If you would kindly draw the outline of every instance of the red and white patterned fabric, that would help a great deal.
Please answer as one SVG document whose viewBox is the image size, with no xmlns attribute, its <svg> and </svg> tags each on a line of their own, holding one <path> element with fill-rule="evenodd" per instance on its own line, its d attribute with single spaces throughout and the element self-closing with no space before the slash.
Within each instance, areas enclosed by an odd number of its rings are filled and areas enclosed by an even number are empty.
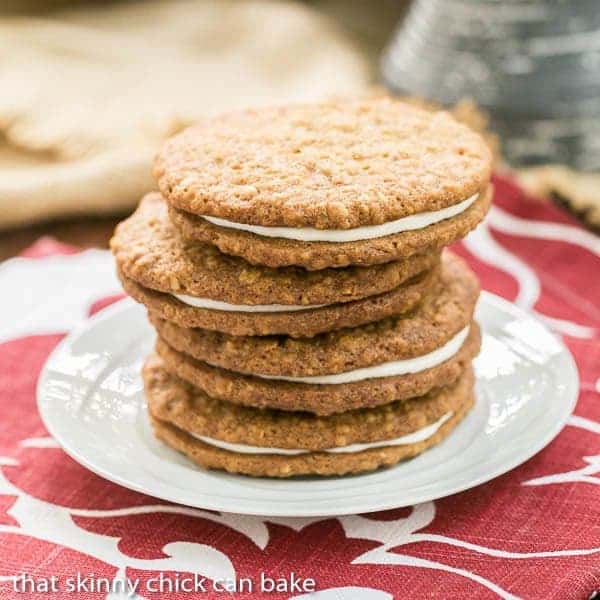
<svg viewBox="0 0 600 600">
<path fill-rule="evenodd" d="M 154 593 L 143 588 L 144 582 L 162 572 L 170 575 L 195 573 L 210 579 L 276 577 L 313 577 L 318 587 L 314 599 L 453 598 L 492 598 L 563 599 L 588 598 L 600 585 L 600 241 L 559 210 L 528 197 L 507 179 L 496 178 L 496 200 L 487 222 L 456 248 L 479 274 L 483 287 L 533 311 L 563 337 L 575 356 L 581 379 L 581 392 L 575 414 L 554 442 L 519 468 L 484 485 L 438 501 L 380 513 L 329 518 L 272 518 L 222 514 L 172 505 L 104 481 L 67 457 L 46 432 L 36 410 L 35 388 L 38 375 L 49 352 L 69 330 L 120 294 L 109 253 L 95 250 L 82 252 L 43 238 L 20 257 L 0 264 L 1 313 L 0 318 L 0 598 L 25 597 L 13 591 L 13 578 L 25 572 L 38 579 L 55 575 L 59 586 L 77 573 L 109 578 L 140 578 L 140 598 L 223 598 L 225 594 Z M 115 594 L 84 592 L 69 596 L 64 589 L 53 597 L 116 598 Z M 233 597 L 276 599 L 301 596 L 296 593 L 250 594 Z M 26 594 L 28 598 L 49 598 L 48 594 Z"/>
</svg>

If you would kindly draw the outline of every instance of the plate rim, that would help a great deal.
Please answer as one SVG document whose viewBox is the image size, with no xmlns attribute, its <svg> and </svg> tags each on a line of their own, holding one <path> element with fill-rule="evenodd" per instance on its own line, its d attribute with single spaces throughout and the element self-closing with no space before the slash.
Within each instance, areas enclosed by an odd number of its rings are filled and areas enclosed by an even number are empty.
<svg viewBox="0 0 600 600">
<path fill-rule="evenodd" d="M 273 506 L 267 512 L 243 505 L 225 508 L 221 498 L 214 499 L 203 491 L 197 493 L 199 501 L 192 504 L 178 499 L 175 492 L 162 491 L 157 495 L 156 490 L 149 491 L 148 487 L 97 464 L 76 448 L 74 448 L 44 411 L 44 388 L 54 362 L 60 359 L 61 353 L 81 335 L 116 314 L 138 306 L 130 297 L 125 297 L 102 309 L 84 321 L 64 336 L 48 355 L 40 371 L 36 387 L 36 404 L 40 418 L 48 432 L 56 441 L 65 453 L 82 466 L 102 478 L 133 491 L 181 505 L 207 510 L 251 516 L 292 517 L 331 517 L 354 514 L 375 512 L 414 505 L 447 497 L 473 488 L 488 482 L 512 470 L 536 455 L 558 435 L 572 415 L 578 400 L 580 385 L 578 368 L 573 356 L 567 345 L 534 314 L 495 294 L 484 290 L 479 299 L 499 310 L 517 316 L 532 319 L 542 326 L 547 334 L 552 336 L 561 349 L 571 376 L 564 394 L 569 396 L 560 418 L 533 443 L 529 444 L 512 458 L 493 469 L 462 484 L 458 484 L 444 491 L 443 495 L 435 494 L 415 494 L 402 503 L 392 501 L 372 502 L 368 507 L 351 504 L 335 510 L 314 509 L 305 504 L 301 510 L 292 510 L 271 500 Z M 263 503 L 265 499 L 253 499 L 252 503 Z M 234 496 L 230 503 L 236 502 Z"/>
</svg>

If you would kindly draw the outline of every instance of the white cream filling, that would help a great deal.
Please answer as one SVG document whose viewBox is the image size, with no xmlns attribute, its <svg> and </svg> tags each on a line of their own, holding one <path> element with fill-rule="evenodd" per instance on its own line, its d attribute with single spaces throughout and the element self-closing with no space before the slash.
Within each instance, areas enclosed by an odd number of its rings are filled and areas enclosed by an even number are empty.
<svg viewBox="0 0 600 600">
<path fill-rule="evenodd" d="M 278 304 L 256 305 L 244 305 L 232 304 L 211 299 L 180 294 L 171 294 L 182 302 L 193 307 L 232 312 L 264 313 L 271 312 L 290 312 L 315 309 L 321 307 L 326 306 L 329 304 L 307 305 L 286 305 Z"/>
<path fill-rule="evenodd" d="M 378 238 L 406 231 L 421 229 L 438 222 L 456 216 L 471 206 L 480 194 L 478 193 L 459 203 L 440 210 L 424 212 L 405 217 L 379 225 L 359 227 L 346 230 L 324 230 L 308 227 L 301 228 L 285 227 L 266 227 L 239 223 L 215 217 L 203 215 L 204 219 L 217 226 L 250 232 L 260 236 L 289 239 L 307 242 L 350 242 Z"/>
<path fill-rule="evenodd" d="M 294 377 L 282 376 L 254 375 L 261 378 L 311 384 L 337 384 L 348 383 L 373 378 L 378 378 L 415 373 L 437 366 L 455 355 L 463 344 L 469 333 L 469 325 L 458 333 L 445 344 L 430 353 L 409 359 L 386 362 L 375 366 L 357 369 L 337 374 L 318 376 Z"/>
<path fill-rule="evenodd" d="M 393 439 L 369 443 L 357 444 L 321 450 L 291 449 L 260 447 L 242 444 L 238 444 L 226 442 L 212 438 L 193 434 L 189 434 L 193 437 L 207 444 L 229 451 L 244 454 L 265 454 L 296 455 L 314 452 L 337 453 L 350 453 L 359 452 L 374 448 L 387 447 L 391 447 L 416 443 L 423 441 L 434 435 L 437 431 L 453 414 L 453 412 L 448 412 L 437 421 L 421 429 L 406 435 Z"/>
</svg>

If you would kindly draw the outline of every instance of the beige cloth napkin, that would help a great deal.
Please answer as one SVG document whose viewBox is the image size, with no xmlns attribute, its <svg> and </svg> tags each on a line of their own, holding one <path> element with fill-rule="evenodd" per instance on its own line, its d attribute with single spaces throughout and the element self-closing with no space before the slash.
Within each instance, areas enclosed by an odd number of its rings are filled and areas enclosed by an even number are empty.
<svg viewBox="0 0 600 600">
<path fill-rule="evenodd" d="M 516 175 L 521 184 L 534 195 L 541 197 L 554 199 L 565 205 L 570 211 L 596 231 L 600 233 L 600 173 L 587 173 L 575 171 L 563 165 L 546 165 L 517 171 Z"/>
<path fill-rule="evenodd" d="M 368 85 L 370 71 L 365 59 L 328 19 L 300 4 L 262 0 L 166 0 L 81 9 L 56 14 L 52 19 L 0 18 L 0 91 L 0 228 L 49 218 L 77 214 L 103 214 L 121 211 L 133 206 L 144 192 L 155 187 L 150 175 L 151 158 L 163 140 L 199 117 L 241 107 L 305 100 L 362 92 Z"/>
</svg>

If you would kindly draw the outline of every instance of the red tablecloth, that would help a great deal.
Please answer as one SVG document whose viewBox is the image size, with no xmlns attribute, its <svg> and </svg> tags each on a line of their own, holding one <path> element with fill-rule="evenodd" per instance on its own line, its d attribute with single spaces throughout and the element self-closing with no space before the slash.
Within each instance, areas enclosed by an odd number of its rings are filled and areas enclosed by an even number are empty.
<svg viewBox="0 0 600 600">
<path fill-rule="evenodd" d="M 111 300 L 118 289 L 108 253 L 97 251 L 80 252 L 44 238 L 19 258 L 0 265 L 1 307 L 0 326 L 0 598 L 24 597 L 13 591 L 13 576 L 27 572 L 39 584 L 56 575 L 56 597 L 105 598 L 107 592 L 67 594 L 68 578 L 78 576 L 139 579 L 140 596 L 147 598 L 228 597 L 223 594 L 160 594 L 148 589 L 147 582 L 163 572 L 174 584 L 177 572 L 195 572 L 209 578 L 249 577 L 258 583 L 261 572 L 270 577 L 313 577 L 320 591 L 314 598 L 364 599 L 401 598 L 588 598 L 600 583 L 600 241 L 556 208 L 526 197 L 509 181 L 496 178 L 496 203 L 486 223 L 456 248 L 478 272 L 484 288 L 532 309 L 563 337 L 576 358 L 581 378 L 581 393 L 575 414 L 558 438 L 524 465 L 489 483 L 446 499 L 383 513 L 334 518 L 289 519 L 221 514 L 170 505 L 102 480 L 67 457 L 46 433 L 36 410 L 35 389 L 38 374 L 49 352 L 69 329 Z M 235 596 L 281 598 L 300 595 L 296 593 Z M 93 284 L 83 274 L 95 273 Z"/>
</svg>

